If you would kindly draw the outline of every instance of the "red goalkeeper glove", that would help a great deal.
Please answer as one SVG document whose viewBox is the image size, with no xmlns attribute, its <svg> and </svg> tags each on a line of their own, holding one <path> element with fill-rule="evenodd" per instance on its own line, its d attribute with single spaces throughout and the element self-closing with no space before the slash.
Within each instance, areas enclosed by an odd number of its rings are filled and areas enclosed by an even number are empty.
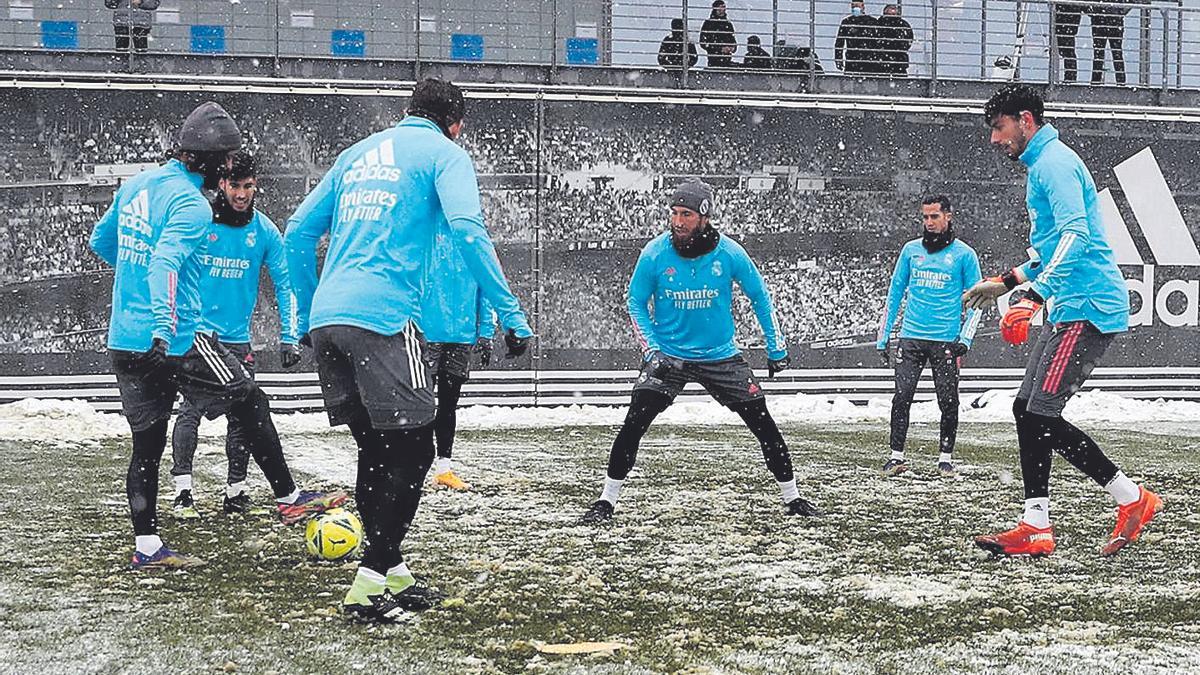
<svg viewBox="0 0 1200 675">
<path fill-rule="evenodd" d="M 1007 342 L 1014 345 L 1024 344 L 1028 338 L 1030 324 L 1033 317 L 1042 307 L 1044 300 L 1035 292 L 1031 290 L 1021 290 L 1012 294 L 1009 299 L 1009 309 L 1000 320 L 1000 329 L 1002 338 Z"/>
</svg>

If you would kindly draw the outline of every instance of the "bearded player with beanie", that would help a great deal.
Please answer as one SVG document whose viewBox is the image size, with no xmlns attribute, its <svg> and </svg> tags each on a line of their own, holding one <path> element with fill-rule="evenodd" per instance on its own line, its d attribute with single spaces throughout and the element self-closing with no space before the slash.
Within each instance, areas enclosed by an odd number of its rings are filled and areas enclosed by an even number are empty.
<svg viewBox="0 0 1200 675">
<path fill-rule="evenodd" d="M 1013 345 L 1026 342 L 1032 318 L 1049 302 L 1046 321 L 1031 352 L 1014 408 L 1025 496 L 1025 511 L 1016 528 L 998 534 L 977 537 L 975 543 L 981 548 L 999 555 L 1046 555 L 1053 552 L 1055 543 L 1049 517 L 1049 486 L 1052 456 L 1056 451 L 1106 490 L 1119 506 L 1116 526 L 1100 554 L 1111 557 L 1135 540 L 1163 506 L 1162 498 L 1127 478 L 1088 435 L 1061 417 L 1068 399 L 1080 389 L 1115 337 L 1128 329 L 1129 307 L 1127 288 L 1106 238 L 1095 181 L 1079 156 L 1060 140 L 1058 131 L 1044 120 L 1044 104 L 1040 94 L 1025 85 L 1009 85 L 995 94 L 984 107 L 985 119 L 991 130 L 991 143 L 1012 159 L 1028 167 L 1026 204 L 1031 218 L 1031 260 L 1000 275 L 979 282 L 962 296 L 966 307 L 981 309 L 1011 290 L 1008 309 L 1001 321 L 1001 336 Z"/>
<path fill-rule="evenodd" d="M 710 222 L 714 193 L 709 185 L 695 179 L 677 186 L 670 201 L 671 230 L 651 240 L 643 249 L 636 264 L 628 292 L 627 305 L 644 358 L 625 421 L 612 445 L 603 492 L 581 519 L 584 524 L 596 524 L 611 520 L 622 486 L 635 463 L 640 441 L 657 415 L 666 410 L 688 382 L 699 382 L 716 400 L 738 414 L 758 440 L 768 467 L 778 483 L 786 512 L 791 515 L 816 516 L 819 510 L 799 495 L 787 446 L 766 405 L 763 391 L 734 340 L 735 328 L 731 312 L 735 281 L 750 300 L 766 341 L 770 377 L 790 366 L 785 341 L 779 330 L 768 291 L 759 271 L 741 245 L 720 234 Z"/>
</svg>

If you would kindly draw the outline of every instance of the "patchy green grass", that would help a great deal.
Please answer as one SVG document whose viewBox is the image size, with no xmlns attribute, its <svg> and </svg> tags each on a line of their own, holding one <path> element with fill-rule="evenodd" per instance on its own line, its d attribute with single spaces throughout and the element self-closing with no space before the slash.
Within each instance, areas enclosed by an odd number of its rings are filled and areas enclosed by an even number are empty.
<svg viewBox="0 0 1200 675">
<path fill-rule="evenodd" d="M 452 595 L 449 605 L 395 627 L 369 628 L 347 624 L 336 611 L 354 565 L 312 563 L 303 553 L 302 526 L 284 527 L 270 517 L 230 518 L 220 515 L 221 444 L 206 438 L 197 460 L 200 521 L 174 522 L 164 494 L 162 535 L 173 547 L 208 559 L 209 565 L 193 572 L 146 575 L 125 570 L 132 546 L 123 490 L 127 444 L 107 441 L 0 442 L 0 672 L 131 672 L 141 670 L 271 672 L 552 671 L 876 672 L 991 671 L 1010 667 L 1020 672 L 1179 672 L 1200 667 L 1200 591 L 1196 537 L 1200 524 L 1193 488 L 1200 477 L 1194 440 L 1111 431 L 1096 434 L 1127 472 L 1164 494 L 1168 509 L 1137 545 L 1111 560 L 1096 555 L 1114 520 L 1108 496 L 1059 459 L 1052 487 L 1059 551 L 1046 560 L 992 560 L 970 546 L 971 535 L 1011 525 L 1020 513 L 1021 489 L 1012 433 L 1006 426 L 967 425 L 960 435 L 960 479 L 937 478 L 934 428 L 914 427 L 909 475 L 887 480 L 878 474 L 887 439 L 877 426 L 787 427 L 802 492 L 828 512 L 818 520 L 787 519 L 752 437 L 738 427 L 656 428 L 649 434 L 612 526 L 592 530 L 573 523 L 598 494 L 612 429 L 599 427 L 463 432 L 456 451 L 472 493 L 428 492 L 406 547 L 411 568 Z M 353 485 L 354 455 L 348 434 L 285 436 L 292 466 L 307 484 Z M 539 654 L 534 644 L 600 640 L 623 642 L 630 648 L 590 657 Z"/>
</svg>

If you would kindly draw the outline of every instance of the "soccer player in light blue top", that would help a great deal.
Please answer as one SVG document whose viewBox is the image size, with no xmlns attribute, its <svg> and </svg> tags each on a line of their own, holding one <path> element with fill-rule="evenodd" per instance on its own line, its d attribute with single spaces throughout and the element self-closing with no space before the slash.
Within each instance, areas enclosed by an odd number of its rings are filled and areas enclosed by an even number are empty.
<svg viewBox="0 0 1200 675">
<path fill-rule="evenodd" d="M 131 567 L 141 570 L 193 567 L 203 561 L 168 549 L 159 536 L 156 508 L 160 459 L 165 448 L 167 428 L 177 391 L 213 415 L 226 413 L 245 430 L 245 443 L 270 483 L 284 522 L 293 522 L 346 500 L 345 493 L 302 492 L 296 488 L 269 416 L 269 402 L 240 363 L 210 334 L 200 329 L 199 275 L 214 213 L 200 188 L 214 189 L 232 163 L 232 153 L 242 146 L 240 132 L 230 116 L 217 103 L 207 102 L 194 109 L 181 127 L 173 157 L 161 167 L 140 173 L 118 188 L 111 206 L 94 227 L 89 245 L 101 258 L 114 267 L 113 302 L 108 341 L 123 411 L 131 429 L 133 449 L 125 484 L 136 538 Z"/>
<path fill-rule="evenodd" d="M 979 310 L 966 310 L 965 318 L 960 296 L 982 278 L 976 251 L 956 237 L 952 224 L 953 212 L 949 199 L 944 196 L 929 196 L 922 201 L 923 232 L 921 238 L 910 241 L 903 247 L 895 265 L 877 345 L 887 365 L 887 343 L 904 303 L 904 311 L 895 361 L 895 390 L 891 411 L 890 457 L 882 469 L 887 476 L 906 472 L 905 445 L 910 419 L 910 410 L 924 364 L 928 362 L 932 371 L 936 395 L 941 413 L 938 470 L 947 477 L 955 474 L 952 455 L 957 433 L 959 405 L 959 371 L 962 358 L 970 348 L 980 316 Z"/>
<path fill-rule="evenodd" d="M 419 324 L 428 342 L 426 360 L 434 374 L 437 399 L 437 412 L 434 422 L 436 457 L 432 473 L 434 484 L 458 491 L 469 491 L 470 487 L 452 468 L 452 454 L 456 428 L 456 413 L 463 385 L 469 380 L 473 360 L 477 356 L 481 366 L 488 366 L 491 361 L 496 318 L 480 287 L 471 275 L 453 240 L 452 231 L 437 232 L 429 261 Z"/>
<path fill-rule="evenodd" d="M 1001 324 L 1002 338 L 1016 345 L 1026 342 L 1032 317 L 1048 303 L 1047 320 L 1029 357 L 1023 382 L 1014 403 L 1025 497 L 1025 511 L 1016 528 L 998 534 L 976 537 L 977 546 L 999 555 L 1048 555 L 1056 548 L 1049 516 L 1049 486 L 1051 462 L 1056 451 L 1104 488 L 1119 505 L 1116 527 L 1099 553 L 1110 557 L 1135 540 L 1164 504 L 1158 495 L 1134 483 L 1108 459 L 1092 438 L 1061 417 L 1067 400 L 1080 389 L 1116 335 L 1127 330 L 1129 309 L 1127 288 L 1106 238 L 1095 182 L 1081 158 L 1060 140 L 1058 130 L 1045 121 L 1042 96 L 1028 86 L 1010 85 L 996 93 L 985 106 L 985 119 L 991 130 L 991 143 L 1013 160 L 1018 160 L 1028 167 L 1026 204 L 1031 220 L 1031 260 L 996 277 L 983 280 L 963 295 L 965 305 L 980 309 L 1014 288 Z"/>
<path fill-rule="evenodd" d="M 437 233 L 448 232 L 468 271 L 500 318 L 510 356 L 525 352 L 533 332 L 509 287 L 483 221 L 477 178 L 469 154 L 454 142 L 462 130 L 466 104 L 461 90 L 449 83 L 430 78 L 415 85 L 407 117 L 393 128 L 375 134 L 346 149 L 289 220 L 285 241 L 290 275 L 297 298 L 299 333 L 310 337 L 331 425 L 348 424 L 359 448 L 357 498 L 369 542 L 342 609 L 359 620 L 381 624 L 401 620 L 405 611 L 425 609 L 436 603 L 441 594 L 416 581 L 401 557 L 401 544 L 418 507 L 423 483 L 434 458 L 433 426 L 435 406 L 424 356 L 424 339 L 418 327 L 426 268 Z M 316 245 L 327 232 L 330 242 L 318 283 Z"/>
<path fill-rule="evenodd" d="M 734 339 L 735 327 L 732 315 L 733 287 L 735 282 L 749 298 L 765 337 L 770 377 L 790 366 L 786 343 L 776 321 L 769 293 L 758 269 L 740 244 L 720 234 L 711 223 L 713 189 L 701 181 L 688 181 L 676 188 L 671 200 L 671 231 L 652 239 L 641 252 L 630 283 L 627 304 L 644 357 L 627 416 L 612 446 L 603 493 L 581 519 L 587 525 L 611 520 L 622 485 L 634 465 L 640 441 L 655 417 L 667 408 L 688 382 L 698 382 L 719 402 L 738 414 L 757 438 L 768 467 L 778 483 L 788 515 L 818 516 L 817 508 L 799 496 L 786 443 L 767 408 L 764 393 Z"/>
<path fill-rule="evenodd" d="M 200 256 L 201 270 L 199 284 L 203 330 L 214 333 L 219 343 L 238 359 L 252 378 L 255 370 L 255 358 L 251 346 L 251 322 L 259 296 L 259 283 L 263 266 L 268 269 L 275 289 L 281 325 L 280 346 L 281 364 L 288 369 L 301 360 L 296 336 L 294 300 L 288 276 L 281 232 L 267 216 L 253 207 L 258 184 L 254 157 L 243 151 L 235 156 L 230 175 L 221 179 L 213 205 L 213 223 L 207 237 L 207 250 Z M 172 432 L 173 462 L 171 471 L 176 489 L 174 508 L 178 516 L 188 518 L 200 517 L 194 502 L 192 468 L 200 419 L 207 412 L 185 397 Z M 251 507 L 245 482 L 249 458 L 241 427 L 230 417 L 226 435 L 227 483 L 223 506 L 225 513 L 247 513 Z"/>
</svg>

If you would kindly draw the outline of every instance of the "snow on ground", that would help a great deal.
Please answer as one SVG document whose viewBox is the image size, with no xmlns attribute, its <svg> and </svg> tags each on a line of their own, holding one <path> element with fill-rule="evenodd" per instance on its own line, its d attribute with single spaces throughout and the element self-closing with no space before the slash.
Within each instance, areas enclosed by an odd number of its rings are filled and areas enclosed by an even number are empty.
<svg viewBox="0 0 1200 675">
<path fill-rule="evenodd" d="M 1060 460 L 1055 467 L 1057 553 L 1046 560 L 994 560 L 970 546 L 971 535 L 1010 524 L 1020 510 L 1006 395 L 994 394 L 972 409 L 960 439 L 964 462 L 960 480 L 942 480 L 933 470 L 936 424 L 914 428 L 913 471 L 899 478 L 884 478 L 877 469 L 886 435 L 885 409 L 811 397 L 774 397 L 771 404 L 784 421 L 804 493 L 828 514 L 819 519 L 786 519 L 753 438 L 716 405 L 681 403 L 647 436 L 611 527 L 585 528 L 576 520 L 598 493 L 618 408 L 468 409 L 454 456 L 473 492 L 428 490 L 405 548 L 409 565 L 453 595 L 455 604 L 390 632 L 351 628 L 330 612 L 352 575 L 351 568 L 306 561 L 299 532 L 264 519 L 228 520 L 218 512 L 224 467 L 221 423 L 206 425 L 196 462 L 200 521 L 175 521 L 163 494 L 164 535 L 183 549 L 208 555 L 213 570 L 144 580 L 120 571 L 130 545 L 123 482 L 128 434 L 122 418 L 76 403 L 24 402 L 0 408 L 0 433 L 58 442 L 48 445 L 0 441 L 1 488 L 50 513 L 32 521 L 23 503 L 0 499 L 18 542 L 37 536 L 50 545 L 32 551 L 15 543 L 0 550 L 0 633 L 10 631 L 20 649 L 0 644 L 0 663 L 28 673 L 67 657 L 98 672 L 151 667 L 217 672 L 230 660 L 243 672 L 347 670 L 346 654 L 372 654 L 402 671 L 579 672 L 1040 672 L 1189 672 L 1200 667 L 1200 588 L 1195 584 L 1200 511 L 1193 495 L 1200 471 L 1189 449 L 1196 441 L 1128 433 L 1151 419 L 1188 427 L 1189 406 L 1083 395 L 1072 412 L 1165 497 L 1169 508 L 1130 552 L 1110 561 L 1095 554 L 1113 522 L 1106 495 Z M 304 482 L 354 485 L 354 444 L 344 432 L 330 433 L 323 415 L 279 415 L 290 462 Z M 60 628 L 58 612 L 4 611 L 41 595 L 16 594 L 33 580 L 43 588 L 69 591 L 81 626 Z M 621 641 L 633 647 L 610 657 L 572 660 L 535 654 L 530 643 Z M 144 623 L 128 624 L 120 609 L 158 597 Z M 252 493 L 269 500 L 262 477 L 252 469 Z M 294 615 L 322 616 L 319 621 L 294 621 Z M 931 405 L 918 418 L 933 421 Z"/>
<path fill-rule="evenodd" d="M 119 437 L 128 434 L 128 428 L 119 414 L 99 412 L 82 400 L 27 399 L 0 407 L 0 438 L 50 442 Z M 1083 392 L 1070 402 L 1064 415 L 1073 421 L 1097 427 L 1189 436 L 1200 435 L 1200 402 L 1131 399 L 1104 392 Z M 468 406 L 458 412 L 459 429 L 473 430 L 620 425 L 625 415 L 625 407 L 578 405 L 557 407 L 532 407 Z M 887 423 L 891 403 L 879 398 L 866 405 L 856 405 L 845 398 L 798 394 L 770 397 L 771 414 L 782 424 Z M 689 426 L 740 425 L 736 415 L 713 401 L 679 401 L 660 416 L 656 424 Z M 959 419 L 964 423 L 1011 423 L 1013 390 L 993 390 L 965 402 Z M 317 434 L 331 431 L 324 413 L 276 414 L 276 424 L 282 435 Z M 917 423 L 937 422 L 940 413 L 934 400 L 913 405 L 912 420 Z M 212 437 L 225 434 L 224 421 L 205 421 L 201 427 L 201 436 Z"/>
</svg>

